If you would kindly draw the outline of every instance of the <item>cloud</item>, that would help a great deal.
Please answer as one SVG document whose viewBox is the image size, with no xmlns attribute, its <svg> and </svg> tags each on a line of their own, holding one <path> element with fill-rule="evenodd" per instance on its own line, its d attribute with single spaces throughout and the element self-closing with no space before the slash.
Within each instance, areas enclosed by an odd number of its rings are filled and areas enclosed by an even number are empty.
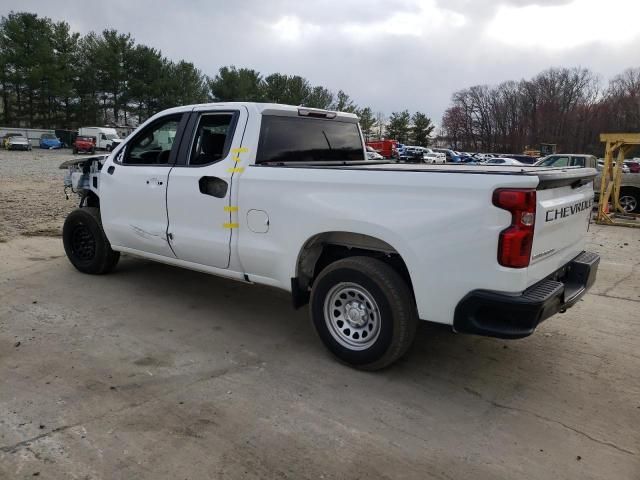
<svg viewBox="0 0 640 480">
<path fill-rule="evenodd" d="M 582 0 L 564 4 L 542 6 L 537 4 L 521 6 L 501 6 L 487 26 L 486 32 L 490 37 L 508 44 L 527 47 L 538 47 L 563 51 L 584 45 L 596 43 L 615 46 L 628 44 L 639 37 L 638 18 L 640 18 L 640 3 L 627 0 L 607 0 L 606 5 L 600 0 Z M 522 25 L 535 25 L 535 35 L 522 35 Z"/>
<path fill-rule="evenodd" d="M 314 84 L 347 91 L 359 103 L 387 113 L 398 110 L 422 111 L 439 121 L 455 90 L 481 83 L 496 83 L 530 77 L 551 66 L 581 66 L 591 68 L 606 79 L 632 66 L 640 66 L 640 22 L 635 0 L 608 0 L 605 9 L 598 0 L 319 0 L 313 2 L 294 0 L 245 0 L 241 2 L 198 0 L 185 1 L 178 5 L 168 0 L 112 0 L 107 4 L 94 1 L 68 0 L 63 3 L 32 0 L 5 0 L 0 8 L 0 15 L 12 10 L 36 12 L 40 15 L 69 22 L 73 29 L 82 33 L 110 28 L 131 33 L 136 41 L 159 48 L 167 57 L 192 61 L 207 74 L 214 75 L 220 66 L 232 64 L 256 69 L 266 74 L 277 72 L 303 75 Z"/>
</svg>

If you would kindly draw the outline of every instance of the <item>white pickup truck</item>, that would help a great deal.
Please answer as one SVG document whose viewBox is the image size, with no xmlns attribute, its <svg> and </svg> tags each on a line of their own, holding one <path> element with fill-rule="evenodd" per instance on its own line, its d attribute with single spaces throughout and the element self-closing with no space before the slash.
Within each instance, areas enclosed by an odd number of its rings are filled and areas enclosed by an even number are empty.
<svg viewBox="0 0 640 480">
<path fill-rule="evenodd" d="M 109 155 L 65 162 L 67 186 L 80 195 L 80 206 L 67 217 L 63 230 L 64 247 L 70 262 L 83 273 L 103 274 L 114 268 L 121 252 L 241 281 L 271 286 L 291 292 L 295 308 L 309 303 L 313 325 L 327 348 L 348 365 L 371 370 L 385 367 L 401 357 L 412 344 L 419 319 L 451 325 L 454 331 L 505 338 L 520 338 L 531 334 L 542 320 L 575 304 L 595 280 L 600 256 L 583 250 L 593 199 L 594 169 L 448 165 L 398 164 L 391 161 L 368 161 L 356 115 L 281 105 L 246 103 L 216 103 L 175 108 L 153 115 Z"/>
</svg>

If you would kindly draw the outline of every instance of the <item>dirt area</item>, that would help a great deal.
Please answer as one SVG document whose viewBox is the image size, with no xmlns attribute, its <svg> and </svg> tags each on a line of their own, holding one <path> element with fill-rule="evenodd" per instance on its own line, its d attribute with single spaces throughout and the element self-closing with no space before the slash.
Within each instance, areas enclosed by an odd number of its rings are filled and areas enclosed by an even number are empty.
<svg viewBox="0 0 640 480">
<path fill-rule="evenodd" d="M 66 201 L 62 184 L 64 171 L 57 168 L 62 162 L 73 157 L 70 149 L 56 150 L 41 150 L 36 148 L 29 152 L 0 150 L 0 242 L 5 242 L 17 235 L 34 236 L 58 236 L 67 213 L 78 204 L 75 195 Z"/>
<path fill-rule="evenodd" d="M 247 479 L 419 479 L 530 480 L 567 479 L 638 480 L 640 469 L 640 230 L 591 226 L 588 248 L 602 254 L 597 283 L 575 307 L 546 321 L 533 336 L 516 342 L 454 334 L 449 329 L 424 323 L 408 356 L 390 369 L 375 373 L 359 372 L 337 363 L 313 334 L 306 309 L 292 311 L 287 294 L 267 288 L 251 286 L 125 256 L 111 275 L 89 276 L 76 272 L 65 259 L 60 238 L 14 236 L 19 232 L 58 232 L 65 211 L 75 204 L 64 200 L 57 165 L 64 155 L 46 151 L 39 161 L 0 153 L 1 230 L 8 241 L 0 244 L 0 479 Z M 38 216 L 37 207 L 45 204 L 51 216 Z"/>
</svg>

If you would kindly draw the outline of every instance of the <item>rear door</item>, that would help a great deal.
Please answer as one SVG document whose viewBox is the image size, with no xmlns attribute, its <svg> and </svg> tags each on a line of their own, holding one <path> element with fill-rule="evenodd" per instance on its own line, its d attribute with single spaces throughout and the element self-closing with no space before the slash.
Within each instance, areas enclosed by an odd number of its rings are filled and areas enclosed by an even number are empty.
<svg viewBox="0 0 640 480">
<path fill-rule="evenodd" d="M 242 163 L 242 136 L 249 115 L 245 107 L 215 110 L 204 106 L 192 112 L 187 129 L 187 134 L 178 154 L 177 162 L 170 172 L 167 199 L 169 241 L 174 252 L 179 259 L 211 267 L 228 268 L 230 259 L 230 245 L 232 232 L 237 228 L 238 207 L 230 202 L 232 181 L 242 173 L 245 167 Z"/>
<path fill-rule="evenodd" d="M 589 222 L 593 205 L 593 186 L 594 170 L 577 168 L 551 172 L 547 175 L 540 175 L 541 181 L 536 193 L 537 202 L 536 217 L 531 263 L 529 268 L 530 276 L 527 283 L 531 284 L 544 278 L 570 261 L 584 250 Z"/>
<path fill-rule="evenodd" d="M 168 257 L 175 257 L 167 240 L 167 211 L 166 206 L 167 182 L 170 169 L 176 158 L 179 142 L 188 114 L 169 115 L 161 117 L 140 131 L 115 157 L 109 157 L 101 170 L 99 187 L 100 197 L 101 216 L 104 229 L 112 245 Z"/>
</svg>

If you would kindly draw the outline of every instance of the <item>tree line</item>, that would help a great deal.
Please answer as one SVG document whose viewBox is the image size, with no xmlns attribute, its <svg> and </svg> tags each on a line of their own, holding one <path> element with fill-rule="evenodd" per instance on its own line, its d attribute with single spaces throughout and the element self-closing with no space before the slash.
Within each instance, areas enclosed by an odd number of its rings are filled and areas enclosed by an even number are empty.
<svg viewBox="0 0 640 480">
<path fill-rule="evenodd" d="M 212 78 L 206 75 L 192 63 L 183 60 L 173 61 L 163 56 L 162 52 L 152 47 L 136 43 L 133 36 L 110 29 L 82 36 L 76 32 L 72 32 L 68 23 L 26 12 L 13 12 L 0 18 L 0 116 L 3 125 L 39 128 L 76 128 L 83 125 L 114 124 L 136 125 L 160 110 L 179 105 L 217 101 L 252 101 L 281 103 L 356 113 L 359 117 L 362 130 L 366 138 L 395 137 L 421 145 L 427 145 L 433 126 L 427 115 L 417 112 L 411 117 L 407 111 L 392 114 L 387 127 L 385 115 L 368 107 L 359 107 L 349 95 L 340 89 L 336 94 L 326 87 L 314 85 L 302 76 L 277 73 L 265 75 L 253 69 L 222 66 Z"/>
<path fill-rule="evenodd" d="M 528 80 L 508 81 L 495 86 L 478 85 L 455 92 L 452 96 L 451 106 L 445 111 L 442 121 L 442 135 L 452 148 L 459 150 L 505 153 L 519 153 L 528 148 L 536 150 L 540 143 L 556 144 L 558 151 L 567 152 L 601 153 L 603 148 L 598 137 L 601 132 L 640 132 L 640 68 L 629 69 L 611 79 L 606 87 L 602 86 L 600 78 L 587 68 L 551 68 Z"/>
</svg>

